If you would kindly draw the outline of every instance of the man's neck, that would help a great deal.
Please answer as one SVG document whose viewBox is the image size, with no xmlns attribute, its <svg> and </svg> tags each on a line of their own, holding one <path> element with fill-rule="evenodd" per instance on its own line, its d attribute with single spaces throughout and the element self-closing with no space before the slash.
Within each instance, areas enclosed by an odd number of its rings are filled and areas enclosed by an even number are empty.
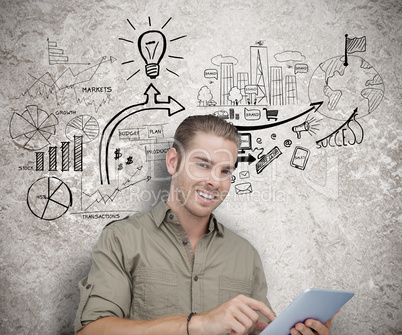
<svg viewBox="0 0 402 335">
<path fill-rule="evenodd" d="M 177 214 L 180 223 L 185 230 L 190 240 L 194 252 L 197 243 L 201 237 L 207 233 L 209 225 L 210 220 L 210 216 L 206 217 L 199 217 L 195 216 L 191 213 L 181 204 L 177 202 L 167 200 L 166 204 Z"/>
</svg>

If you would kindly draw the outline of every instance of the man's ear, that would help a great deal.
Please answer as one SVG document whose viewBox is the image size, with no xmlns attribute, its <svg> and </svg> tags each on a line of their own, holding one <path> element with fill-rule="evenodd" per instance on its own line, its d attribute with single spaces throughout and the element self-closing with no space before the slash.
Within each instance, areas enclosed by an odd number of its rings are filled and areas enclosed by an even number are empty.
<svg viewBox="0 0 402 335">
<path fill-rule="evenodd" d="M 178 166 L 179 156 L 177 150 L 174 148 L 172 148 L 167 152 L 166 157 L 166 164 L 169 174 L 173 176 L 177 171 L 178 170 Z"/>
</svg>

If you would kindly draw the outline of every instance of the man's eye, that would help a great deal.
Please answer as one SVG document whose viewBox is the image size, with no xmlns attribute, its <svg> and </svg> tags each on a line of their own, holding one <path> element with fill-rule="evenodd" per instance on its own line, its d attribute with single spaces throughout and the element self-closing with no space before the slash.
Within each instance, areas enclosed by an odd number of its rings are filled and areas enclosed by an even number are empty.
<svg viewBox="0 0 402 335">
<path fill-rule="evenodd" d="M 227 175 L 231 175 L 233 173 L 229 170 L 222 170 L 222 173 Z"/>
<path fill-rule="evenodd" d="M 209 166 L 207 164 L 203 163 L 197 163 L 197 165 L 203 168 L 207 168 Z"/>
</svg>

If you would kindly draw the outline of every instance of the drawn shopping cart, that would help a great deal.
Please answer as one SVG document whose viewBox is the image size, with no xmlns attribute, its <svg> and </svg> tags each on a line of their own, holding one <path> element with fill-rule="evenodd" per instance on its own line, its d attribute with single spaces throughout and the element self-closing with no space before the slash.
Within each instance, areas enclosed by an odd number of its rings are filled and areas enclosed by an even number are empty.
<svg viewBox="0 0 402 335">
<path fill-rule="evenodd" d="M 278 110 L 268 110 L 267 108 L 263 108 L 263 109 L 266 113 L 266 117 L 268 121 L 273 120 L 275 120 L 276 122 L 278 114 Z"/>
</svg>

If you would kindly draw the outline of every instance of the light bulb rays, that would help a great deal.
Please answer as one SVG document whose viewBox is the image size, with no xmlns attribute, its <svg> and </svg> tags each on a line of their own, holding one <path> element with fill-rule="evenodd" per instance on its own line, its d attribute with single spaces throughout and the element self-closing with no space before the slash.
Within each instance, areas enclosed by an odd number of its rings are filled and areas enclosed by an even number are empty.
<svg viewBox="0 0 402 335">
<path fill-rule="evenodd" d="M 169 18 L 163 25 L 160 30 L 151 29 L 144 32 L 139 36 L 137 43 L 138 51 L 145 63 L 145 71 L 147 76 L 151 79 L 157 78 L 160 74 L 160 64 L 164 57 L 169 43 L 185 38 L 186 34 L 181 36 L 167 40 L 165 34 L 161 32 L 168 24 L 172 18 Z M 134 40 L 127 38 L 119 38 L 120 41 L 131 44 L 135 44 Z M 168 55 L 169 59 L 181 60 L 185 58 L 174 55 Z M 138 69 L 126 79 L 129 80 L 142 70 Z M 125 65 L 136 62 L 132 59 L 123 62 L 120 64 Z M 127 21 L 133 30 L 138 31 L 128 18 Z M 167 68 L 166 71 L 176 76 L 180 76 L 175 72 Z M 152 26 L 150 17 L 148 17 L 148 23 L 150 27 Z"/>
</svg>

